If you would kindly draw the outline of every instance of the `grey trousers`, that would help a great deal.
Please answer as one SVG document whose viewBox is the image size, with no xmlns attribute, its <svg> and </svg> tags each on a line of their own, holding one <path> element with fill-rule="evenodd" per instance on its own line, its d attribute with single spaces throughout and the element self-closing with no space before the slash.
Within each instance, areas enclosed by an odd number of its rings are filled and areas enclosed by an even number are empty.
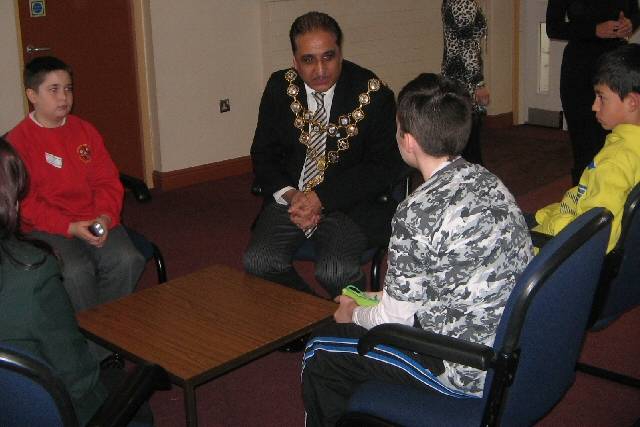
<svg viewBox="0 0 640 427">
<path fill-rule="evenodd" d="M 271 202 L 262 211 L 256 222 L 248 248 L 243 256 L 244 269 L 249 273 L 300 290 L 313 293 L 310 286 L 302 279 L 292 266 L 293 257 L 296 251 L 306 240 L 304 233 L 289 220 L 288 207 Z M 343 287 L 349 284 L 355 284 L 364 289 L 365 279 L 360 264 L 360 259 L 366 248 L 367 240 L 360 227 L 344 214 L 339 211 L 326 215 L 310 238 L 315 246 L 316 259 L 315 264 L 315 276 L 318 281 L 327 291 L 332 298 L 340 294 Z"/>
<path fill-rule="evenodd" d="M 30 233 L 29 237 L 44 241 L 49 244 L 60 259 L 63 282 L 75 311 L 78 312 L 132 293 L 141 275 L 145 265 L 145 260 L 141 253 L 136 249 L 122 226 L 118 226 L 110 230 L 104 246 L 100 248 L 95 247 L 78 238 L 71 238 L 37 231 Z M 99 361 L 109 354 L 106 350 L 90 345 Z"/>
</svg>

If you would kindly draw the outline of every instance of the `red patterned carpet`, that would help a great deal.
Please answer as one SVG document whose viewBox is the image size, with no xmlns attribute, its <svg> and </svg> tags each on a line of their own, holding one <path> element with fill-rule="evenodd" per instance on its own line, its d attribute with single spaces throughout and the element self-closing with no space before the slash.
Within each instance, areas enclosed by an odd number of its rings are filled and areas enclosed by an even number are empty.
<svg viewBox="0 0 640 427">
<path fill-rule="evenodd" d="M 259 208 L 260 201 L 249 193 L 252 176 L 244 175 L 162 193 L 154 192 L 153 199 L 149 204 L 139 204 L 129 195 L 126 200 L 124 216 L 126 223 L 146 235 L 161 247 L 165 257 L 170 278 L 180 276 L 214 263 L 220 263 L 241 269 L 241 256 L 249 237 L 249 227 Z M 197 392 L 200 426 L 301 426 L 304 422 L 304 412 L 300 396 L 300 355 L 275 352 L 198 388 Z M 545 204 L 559 199 L 569 185 L 570 153 L 566 135 L 561 131 L 525 126 L 486 131 L 484 155 L 487 167 L 499 176 L 516 196 L 524 211 L 532 211 Z M 540 424 L 544 426 L 628 426 L 640 417 L 640 391 L 579 374 L 575 384 L 560 403 Z M 637 362 L 640 351 L 640 308 L 627 314 L 604 331 L 589 334 L 582 357 L 586 361 L 640 377 L 640 367 Z M 185 422 L 181 389 L 174 387 L 171 391 L 155 393 L 151 403 L 158 427 L 184 426 Z M 153 286 L 155 274 L 150 264 L 142 279 L 141 287 Z M 305 272 L 311 271 L 309 265 L 304 265 Z"/>
</svg>

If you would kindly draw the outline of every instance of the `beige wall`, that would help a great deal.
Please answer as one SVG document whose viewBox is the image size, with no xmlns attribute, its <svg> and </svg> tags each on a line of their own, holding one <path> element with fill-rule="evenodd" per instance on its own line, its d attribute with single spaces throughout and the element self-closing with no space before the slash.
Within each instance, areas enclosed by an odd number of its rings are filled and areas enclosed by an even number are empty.
<svg viewBox="0 0 640 427">
<path fill-rule="evenodd" d="M 13 0 L 0 0 L 0 59 L 0 101 L 0 136 L 11 129 L 25 114 L 24 108 L 22 87 L 21 80 L 21 71 L 20 56 L 18 44 L 15 14 L 16 14 L 15 7 Z"/>
<path fill-rule="evenodd" d="M 275 0 L 264 2 L 264 50 L 265 78 L 274 70 L 292 66 L 292 57 L 288 33 L 292 21 L 298 16 L 310 10 L 326 12 L 336 18 L 344 33 L 343 54 L 345 58 L 371 69 L 397 93 L 405 83 L 421 72 L 439 72 L 442 55 L 442 26 L 440 18 L 440 2 L 419 0 L 352 0 L 348 1 L 338 0 Z"/>
<path fill-rule="evenodd" d="M 439 72 L 442 53 L 442 32 L 439 1 L 409 0 L 188 0 L 181 2 L 170 0 L 149 0 L 150 39 L 148 43 L 155 87 L 150 88 L 152 137 L 154 170 L 165 172 L 227 160 L 248 155 L 256 120 L 259 101 L 266 79 L 273 70 L 292 65 L 288 33 L 290 23 L 297 16 L 309 10 L 324 10 L 337 18 L 345 34 L 344 57 L 372 69 L 396 91 L 421 71 Z M 511 111 L 512 2 L 508 0 L 483 0 L 489 20 L 489 36 L 485 58 L 487 77 L 493 98 L 489 113 L 498 114 Z M 14 6 L 12 1 L 2 0 L 0 4 L 0 58 L 0 76 L 2 83 L 0 110 L 0 131 L 12 127 L 24 114 L 18 56 Z M 230 97 L 231 112 L 219 114 L 218 100 Z"/>
<path fill-rule="evenodd" d="M 164 172 L 205 164 L 248 155 L 257 113 L 257 107 L 262 88 L 262 79 L 260 31 L 260 0 L 231 0 L 199 1 L 151 0 L 150 7 L 156 89 L 158 134 L 156 141 L 160 147 L 155 169 Z M 223 114 L 219 113 L 219 99 L 230 98 L 232 111 Z"/>
</svg>

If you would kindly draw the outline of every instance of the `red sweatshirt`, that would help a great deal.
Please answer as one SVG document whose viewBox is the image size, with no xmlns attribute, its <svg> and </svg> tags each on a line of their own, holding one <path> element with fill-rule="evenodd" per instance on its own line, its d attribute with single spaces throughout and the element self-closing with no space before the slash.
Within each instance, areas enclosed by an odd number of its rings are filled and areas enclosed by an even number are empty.
<svg viewBox="0 0 640 427">
<path fill-rule="evenodd" d="M 68 115 L 65 124 L 57 128 L 45 128 L 38 125 L 28 116 L 9 132 L 7 138 L 16 149 L 26 165 L 30 177 L 29 192 L 20 206 L 22 232 L 28 233 L 33 229 L 69 237 L 67 231 L 70 223 L 82 220 L 92 220 L 104 213 L 111 217 L 111 229 L 119 224 L 123 197 L 123 188 L 119 180 L 119 173 L 105 147 L 101 136 L 91 124 L 73 115 Z"/>
</svg>

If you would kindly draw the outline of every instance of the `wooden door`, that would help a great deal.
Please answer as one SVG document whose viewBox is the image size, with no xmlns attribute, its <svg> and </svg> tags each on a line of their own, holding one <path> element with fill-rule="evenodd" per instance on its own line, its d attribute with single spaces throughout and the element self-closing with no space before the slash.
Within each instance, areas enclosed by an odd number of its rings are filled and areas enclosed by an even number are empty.
<svg viewBox="0 0 640 427">
<path fill-rule="evenodd" d="M 58 57 L 73 68 L 74 100 L 73 114 L 91 122 L 103 136 L 107 148 L 120 171 L 144 180 L 143 152 L 136 71 L 132 0 L 110 0 L 106 1 L 84 0 L 50 0 L 45 2 L 45 16 L 30 17 L 30 0 L 18 0 L 23 55 L 25 63 L 38 55 L 52 55 Z M 33 52 L 33 48 L 47 49 Z"/>
</svg>

